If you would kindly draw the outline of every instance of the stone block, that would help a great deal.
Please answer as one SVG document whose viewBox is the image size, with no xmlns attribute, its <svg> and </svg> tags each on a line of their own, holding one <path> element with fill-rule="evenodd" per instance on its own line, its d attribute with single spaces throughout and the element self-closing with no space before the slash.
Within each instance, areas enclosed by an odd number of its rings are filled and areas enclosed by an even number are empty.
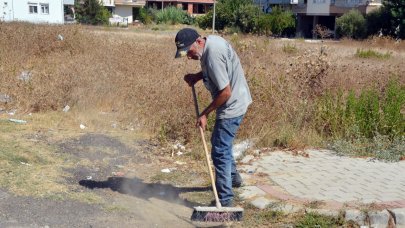
<svg viewBox="0 0 405 228">
<path fill-rule="evenodd" d="M 254 157 L 253 155 L 248 155 L 244 157 L 241 161 L 241 162 L 246 164 L 247 163 L 248 163 L 255 158 Z"/>
<path fill-rule="evenodd" d="M 345 215 L 345 221 L 352 221 L 356 223 L 361 226 L 366 225 L 365 222 L 366 218 L 366 214 L 358 210 L 346 210 Z"/>
<path fill-rule="evenodd" d="M 393 209 L 391 210 L 395 216 L 396 223 L 397 227 L 401 227 L 401 226 L 405 228 L 405 208 L 396 208 L 398 209 Z"/>
<path fill-rule="evenodd" d="M 245 186 L 240 189 L 240 192 L 239 197 L 243 200 L 250 199 L 256 197 L 264 196 L 267 194 L 264 191 L 255 186 Z"/>
<path fill-rule="evenodd" d="M 304 209 L 302 208 L 304 207 L 297 205 L 287 204 L 283 204 L 283 203 L 281 204 L 276 206 L 277 210 L 279 210 L 286 214 L 289 214 L 298 212 Z"/>
<path fill-rule="evenodd" d="M 388 226 L 388 223 L 390 216 L 389 212 L 386 210 L 382 210 L 384 211 L 372 211 L 368 213 L 368 214 L 370 221 L 370 226 L 376 228 L 384 228 Z"/>
<path fill-rule="evenodd" d="M 274 200 L 270 200 L 263 197 L 258 197 L 260 198 L 257 198 L 250 202 L 250 204 L 251 204 L 257 208 L 262 209 L 264 209 L 270 205 L 276 203 L 278 203 L 278 201 Z"/>
<path fill-rule="evenodd" d="M 238 169 L 245 172 L 249 174 L 252 174 L 256 172 L 257 170 L 257 166 L 255 165 L 244 165 L 246 166 L 242 166 Z"/>
</svg>

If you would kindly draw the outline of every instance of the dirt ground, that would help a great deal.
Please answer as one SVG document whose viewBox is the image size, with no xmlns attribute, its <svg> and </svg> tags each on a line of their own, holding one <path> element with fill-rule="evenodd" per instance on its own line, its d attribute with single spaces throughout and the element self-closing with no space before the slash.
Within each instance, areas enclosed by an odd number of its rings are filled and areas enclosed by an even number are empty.
<svg viewBox="0 0 405 228">
<path fill-rule="evenodd" d="M 204 191 L 208 188 L 183 188 L 157 182 L 149 183 L 142 179 L 156 172 L 160 172 L 159 162 L 150 154 L 159 147 L 146 140 L 133 141 L 131 148 L 113 137 L 101 134 L 85 134 L 78 138 L 68 139 L 55 145 L 57 154 L 67 154 L 69 158 L 77 162 L 77 166 L 65 171 L 70 174 L 60 181 L 69 187 L 69 191 L 76 192 L 93 193 L 102 199 L 103 203 L 87 203 L 71 199 L 38 198 L 22 196 L 16 196 L 4 189 L 0 189 L 0 227 L 193 227 L 189 219 L 192 212 L 192 206 L 199 205 L 180 198 L 181 192 Z M 83 159 L 93 161 L 87 165 L 79 164 Z M 146 156 L 141 151 L 148 151 L 150 155 Z"/>
</svg>

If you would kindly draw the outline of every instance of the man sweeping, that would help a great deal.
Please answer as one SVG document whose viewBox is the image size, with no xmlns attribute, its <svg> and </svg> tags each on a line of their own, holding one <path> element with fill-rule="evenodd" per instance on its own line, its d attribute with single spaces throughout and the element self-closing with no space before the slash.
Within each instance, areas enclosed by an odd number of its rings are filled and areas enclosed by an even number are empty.
<svg viewBox="0 0 405 228">
<path fill-rule="evenodd" d="M 238 129 L 247 110 L 252 101 L 250 93 L 239 58 L 230 44 L 224 38 L 214 35 L 210 35 L 206 37 L 201 37 L 194 29 L 186 28 L 179 31 L 174 39 L 177 47 L 176 58 L 183 57 L 200 61 L 202 70 L 198 73 L 185 75 L 184 80 L 191 86 L 201 80 L 212 95 L 212 101 L 200 114 L 196 124 L 204 130 L 206 129 L 208 115 L 216 109 L 216 119 L 214 129 L 212 133 L 211 142 L 212 146 L 211 155 L 215 169 L 216 174 L 215 183 L 217 189 L 219 201 L 223 207 L 232 207 L 234 195 L 232 187 L 241 187 L 242 180 L 236 169 L 235 160 L 233 156 L 232 147 L 233 142 Z"/>
</svg>

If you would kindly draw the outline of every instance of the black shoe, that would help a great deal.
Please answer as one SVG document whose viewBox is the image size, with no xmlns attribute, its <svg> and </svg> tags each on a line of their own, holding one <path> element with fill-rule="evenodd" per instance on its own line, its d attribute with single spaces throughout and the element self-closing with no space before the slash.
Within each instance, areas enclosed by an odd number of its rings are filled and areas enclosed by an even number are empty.
<svg viewBox="0 0 405 228">
<path fill-rule="evenodd" d="M 232 178 L 232 187 L 237 188 L 241 187 L 242 185 L 242 179 L 239 173 L 240 172 L 236 172 L 236 173 Z"/>
<path fill-rule="evenodd" d="M 221 202 L 221 206 L 224 207 L 233 207 L 233 202 L 234 201 L 230 200 L 224 203 Z M 216 200 L 215 200 L 211 201 L 211 202 L 209 206 L 212 207 L 216 207 Z"/>
</svg>

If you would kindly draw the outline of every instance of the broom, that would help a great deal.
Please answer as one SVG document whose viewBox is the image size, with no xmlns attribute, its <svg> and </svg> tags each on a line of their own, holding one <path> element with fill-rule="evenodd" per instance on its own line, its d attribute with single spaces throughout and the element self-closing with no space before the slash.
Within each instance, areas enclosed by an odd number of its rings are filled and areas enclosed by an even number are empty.
<svg viewBox="0 0 405 228">
<path fill-rule="evenodd" d="M 192 221 L 203 222 L 213 222 L 220 223 L 227 222 L 238 221 L 242 220 L 243 214 L 243 208 L 237 207 L 222 207 L 218 197 L 218 195 L 211 166 L 207 145 L 205 140 L 204 131 L 200 125 L 199 129 L 201 136 L 203 142 L 206 160 L 208 167 L 211 180 L 212 187 L 214 194 L 216 203 L 216 207 L 195 207 L 191 218 Z M 197 118 L 199 117 L 199 111 L 197 98 L 194 85 L 193 84 L 192 90 L 194 102 Z"/>
</svg>

